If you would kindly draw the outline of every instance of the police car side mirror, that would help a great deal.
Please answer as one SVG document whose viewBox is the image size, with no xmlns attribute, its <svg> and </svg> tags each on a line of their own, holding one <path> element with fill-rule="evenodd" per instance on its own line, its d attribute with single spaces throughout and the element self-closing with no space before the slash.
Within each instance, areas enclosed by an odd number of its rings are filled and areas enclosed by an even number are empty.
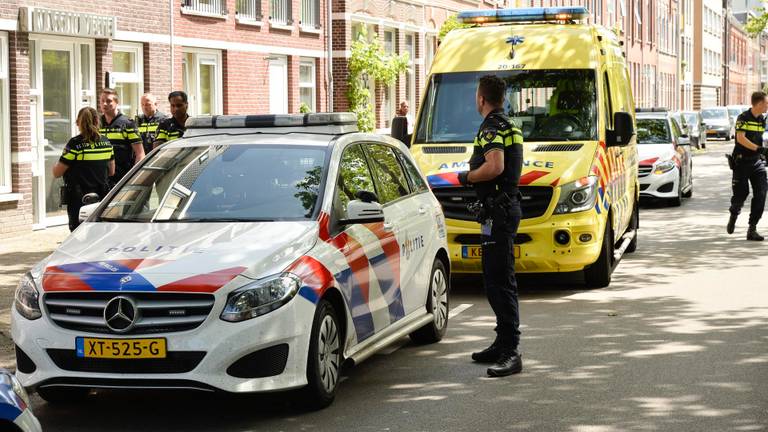
<svg viewBox="0 0 768 432">
<path fill-rule="evenodd" d="M 96 202 L 96 203 L 85 205 L 80 208 L 79 215 L 79 222 L 83 222 L 86 220 L 93 214 L 100 204 L 100 202 Z"/>
<path fill-rule="evenodd" d="M 686 135 L 680 135 L 678 138 L 677 146 L 689 146 L 691 145 L 690 138 Z"/>
<path fill-rule="evenodd" d="M 377 202 L 368 202 L 360 200 L 353 200 L 348 203 L 346 218 L 339 221 L 339 225 L 345 225 L 369 223 L 382 222 L 384 221 L 384 215 L 382 206 Z"/>
<path fill-rule="evenodd" d="M 83 196 L 81 201 L 83 205 L 87 205 L 96 203 L 100 202 L 100 198 L 98 194 L 94 193 L 88 193 Z"/>
<path fill-rule="evenodd" d="M 628 113 L 624 112 L 616 112 L 614 115 L 614 130 L 606 130 L 606 144 L 609 146 L 624 146 L 628 145 L 635 134 L 634 124 L 632 116 Z"/>
</svg>

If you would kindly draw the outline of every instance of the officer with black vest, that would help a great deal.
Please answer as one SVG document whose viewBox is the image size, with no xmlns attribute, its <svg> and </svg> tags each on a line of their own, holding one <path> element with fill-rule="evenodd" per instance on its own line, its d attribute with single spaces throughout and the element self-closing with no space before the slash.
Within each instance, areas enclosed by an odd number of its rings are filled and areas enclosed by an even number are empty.
<svg viewBox="0 0 768 432">
<path fill-rule="evenodd" d="M 134 165 L 143 159 L 145 155 L 141 138 L 133 120 L 126 116 L 118 110 L 119 98 L 117 93 L 114 89 L 104 88 L 100 96 L 100 103 L 103 115 L 100 120 L 100 135 L 108 139 L 114 149 L 116 169 L 115 174 L 109 178 L 111 186 L 117 184 Z"/>
<path fill-rule="evenodd" d="M 736 123 L 736 141 L 731 158 L 731 165 L 733 170 L 732 185 L 733 195 L 731 200 L 730 217 L 727 227 L 728 234 L 732 234 L 735 229 L 736 220 L 749 193 L 749 185 L 752 185 L 753 196 L 751 203 L 747 240 L 758 241 L 763 241 L 764 237 L 758 233 L 756 227 L 764 210 L 768 185 L 764 160 L 768 153 L 768 148 L 763 147 L 762 136 L 766 126 L 766 119 L 764 114 L 768 108 L 768 102 L 765 92 L 757 91 L 752 94 L 751 101 L 752 107 L 738 116 Z"/>
<path fill-rule="evenodd" d="M 160 122 L 168 117 L 166 114 L 158 110 L 156 97 L 150 93 L 145 93 L 140 99 L 142 113 L 136 117 L 136 124 L 142 139 L 144 151 L 147 154 L 152 151 L 158 128 Z"/>
<path fill-rule="evenodd" d="M 469 163 L 470 171 L 459 173 L 459 182 L 463 185 L 471 185 L 477 194 L 479 202 L 471 208 L 481 225 L 482 257 L 483 278 L 488 300 L 496 316 L 496 338 L 492 345 L 484 350 L 472 354 L 473 361 L 494 364 L 487 369 L 488 376 L 498 377 L 522 372 L 522 360 L 518 348 L 520 338 L 519 323 L 519 308 L 517 286 L 514 270 L 514 241 L 522 215 L 518 185 L 523 163 L 523 137 L 521 132 L 503 113 L 503 104 L 505 93 L 505 82 L 494 74 L 480 78 L 476 95 L 477 110 L 484 118 L 474 141 L 474 151 Z"/>
</svg>

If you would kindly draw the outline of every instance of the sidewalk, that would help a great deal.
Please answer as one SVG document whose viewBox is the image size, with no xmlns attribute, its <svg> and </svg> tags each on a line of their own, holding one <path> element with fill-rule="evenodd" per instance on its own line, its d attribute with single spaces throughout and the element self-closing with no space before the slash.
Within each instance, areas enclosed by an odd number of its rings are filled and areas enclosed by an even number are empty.
<svg viewBox="0 0 768 432">
<path fill-rule="evenodd" d="M 15 359 L 13 343 L 10 336 L 10 315 L 14 294 L 19 278 L 37 262 L 52 252 L 70 233 L 66 225 L 33 232 L 29 234 L 13 238 L 0 240 L 0 367 L 15 369 Z"/>
</svg>

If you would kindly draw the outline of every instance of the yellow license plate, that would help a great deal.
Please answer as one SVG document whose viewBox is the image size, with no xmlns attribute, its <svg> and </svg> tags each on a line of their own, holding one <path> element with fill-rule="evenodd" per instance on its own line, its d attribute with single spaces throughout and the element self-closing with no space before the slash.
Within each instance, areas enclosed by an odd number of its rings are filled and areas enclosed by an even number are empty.
<svg viewBox="0 0 768 432">
<path fill-rule="evenodd" d="M 718 132 L 715 130 L 707 130 L 708 135 L 709 134 L 714 134 Z"/>
<path fill-rule="evenodd" d="M 166 358 L 166 339 L 162 338 L 146 339 L 110 339 L 96 338 L 76 337 L 76 352 L 78 357 L 85 358 L 139 359 L 156 358 Z"/>
<path fill-rule="evenodd" d="M 478 259 L 482 258 L 482 248 L 479 246 L 462 246 L 462 257 L 466 259 Z M 514 258 L 520 258 L 520 246 L 514 246 Z"/>
</svg>

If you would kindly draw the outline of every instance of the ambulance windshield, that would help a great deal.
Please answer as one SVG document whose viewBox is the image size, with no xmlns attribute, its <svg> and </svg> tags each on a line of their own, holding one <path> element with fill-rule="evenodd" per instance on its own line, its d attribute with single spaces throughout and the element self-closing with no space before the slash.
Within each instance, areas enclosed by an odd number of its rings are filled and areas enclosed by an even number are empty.
<svg viewBox="0 0 768 432">
<path fill-rule="evenodd" d="M 493 72 L 504 79 L 508 85 L 503 109 L 522 131 L 526 142 L 554 141 L 597 140 L 597 118 L 595 76 L 594 70 L 521 70 Z M 475 94 L 479 78 L 492 72 L 459 72 L 433 75 L 419 119 L 415 142 L 419 144 L 438 143 L 464 143 L 473 141 L 482 120 L 476 109 Z"/>
</svg>

